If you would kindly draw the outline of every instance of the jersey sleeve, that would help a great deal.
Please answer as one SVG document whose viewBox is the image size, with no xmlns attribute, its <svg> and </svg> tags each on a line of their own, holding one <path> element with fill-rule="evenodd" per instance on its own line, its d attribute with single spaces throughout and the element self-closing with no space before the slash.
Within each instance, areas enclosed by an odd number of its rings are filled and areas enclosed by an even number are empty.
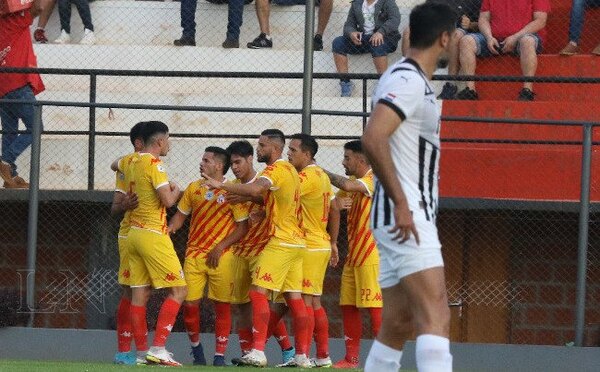
<svg viewBox="0 0 600 372">
<path fill-rule="evenodd" d="M 177 209 L 182 213 L 186 215 L 189 215 L 192 211 L 192 198 L 194 194 L 194 188 L 193 183 L 190 183 L 186 189 L 185 190 L 182 197 L 179 202 L 177 206 Z"/>
<path fill-rule="evenodd" d="M 250 203 L 239 203 L 237 204 L 233 204 L 230 206 L 233 216 L 235 222 L 241 222 L 245 220 L 249 219 L 249 215 Z"/>
<path fill-rule="evenodd" d="M 365 196 L 372 197 L 374 190 L 374 182 L 373 178 L 372 173 L 369 173 L 361 178 L 357 179 L 357 181 L 363 184 L 367 190 L 368 191 L 364 194 L 367 195 Z"/>
<path fill-rule="evenodd" d="M 125 175 L 122 171 L 119 171 L 115 172 L 116 177 L 115 186 L 115 191 L 118 192 L 126 194 L 127 192 L 127 186 L 125 180 Z"/>
<path fill-rule="evenodd" d="M 282 175 L 281 168 L 277 164 L 273 164 L 266 167 L 261 174 L 259 178 L 264 178 L 268 180 L 271 184 L 270 190 L 276 190 L 280 187 L 282 180 Z"/>
<path fill-rule="evenodd" d="M 423 101 L 423 95 L 426 88 L 424 79 L 415 71 L 411 69 L 403 69 L 391 73 L 386 79 L 379 82 L 382 84 L 379 96 L 378 104 L 383 104 L 389 107 L 396 112 L 402 121 L 414 114 Z"/>
<path fill-rule="evenodd" d="M 169 183 L 168 177 L 166 171 L 164 164 L 163 165 L 162 161 L 154 162 L 153 160 L 150 166 L 150 171 L 149 173 L 152 184 L 155 190 Z"/>
</svg>

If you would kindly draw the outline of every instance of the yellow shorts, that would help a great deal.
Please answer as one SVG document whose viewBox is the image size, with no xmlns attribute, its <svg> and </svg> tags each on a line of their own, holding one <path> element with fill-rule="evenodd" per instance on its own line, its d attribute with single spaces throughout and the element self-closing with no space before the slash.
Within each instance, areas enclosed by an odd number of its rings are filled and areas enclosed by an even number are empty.
<svg viewBox="0 0 600 372">
<path fill-rule="evenodd" d="M 156 233 L 148 230 L 133 228 L 129 232 L 127 237 L 129 249 L 130 281 L 130 287 L 136 287 L 147 286 L 151 285 L 155 288 L 177 287 L 186 285 L 183 270 L 174 249 L 173 244 L 169 236 Z"/>
<path fill-rule="evenodd" d="M 354 267 L 345 265 L 343 269 L 341 282 L 340 305 L 351 305 L 360 308 L 381 308 L 383 304 L 381 290 L 378 280 L 379 268 L 379 264 L 374 265 L 370 265 Z"/>
<path fill-rule="evenodd" d="M 271 239 L 259 256 L 253 276 L 252 284 L 270 290 L 284 292 L 302 292 L 302 278 L 303 274 L 302 269 L 303 257 L 305 248 L 291 247 L 281 246 L 277 240 Z"/>
<path fill-rule="evenodd" d="M 204 295 L 205 288 L 208 282 L 208 298 L 216 301 L 230 303 L 233 290 L 234 269 L 233 264 L 234 257 L 232 251 L 228 251 L 222 254 L 217 268 L 209 268 L 206 264 L 206 258 L 204 254 L 197 257 L 186 257 L 184 264 L 184 271 L 188 287 L 188 293 L 185 301 L 193 301 L 201 299 Z"/>
<path fill-rule="evenodd" d="M 253 274 L 258 260 L 258 256 L 248 257 L 243 257 L 235 255 L 234 254 L 232 266 L 234 268 L 233 287 L 233 292 L 231 298 L 231 304 L 244 304 L 250 302 L 249 293 L 250 286 L 252 283 Z"/>
<path fill-rule="evenodd" d="M 331 254 L 331 248 L 317 249 L 313 249 L 307 248 L 304 253 L 303 266 L 303 284 L 302 293 L 309 295 L 318 296 L 322 295 L 325 275 L 329 262 Z"/>
<path fill-rule="evenodd" d="M 118 283 L 125 286 L 130 286 L 130 275 L 129 252 L 129 246 L 127 238 L 128 237 L 118 236 L 119 261 L 118 278 Z"/>
</svg>

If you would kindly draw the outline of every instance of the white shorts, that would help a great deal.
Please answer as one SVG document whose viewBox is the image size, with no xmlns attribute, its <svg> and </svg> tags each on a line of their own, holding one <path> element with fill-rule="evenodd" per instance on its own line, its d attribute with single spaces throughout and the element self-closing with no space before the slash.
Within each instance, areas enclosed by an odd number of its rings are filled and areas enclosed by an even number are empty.
<svg viewBox="0 0 600 372">
<path fill-rule="evenodd" d="M 387 233 L 391 226 L 381 226 L 372 232 L 377 243 L 380 259 L 380 270 L 379 281 L 381 288 L 388 288 L 397 285 L 401 279 L 411 274 L 431 268 L 444 266 L 441 250 L 441 244 L 439 240 L 437 228 L 433 222 L 427 221 L 423 211 L 421 210 L 413 214 L 414 222 L 420 238 L 420 245 L 417 245 L 413 235 L 405 242 L 401 244 L 391 239 L 394 235 Z"/>
</svg>

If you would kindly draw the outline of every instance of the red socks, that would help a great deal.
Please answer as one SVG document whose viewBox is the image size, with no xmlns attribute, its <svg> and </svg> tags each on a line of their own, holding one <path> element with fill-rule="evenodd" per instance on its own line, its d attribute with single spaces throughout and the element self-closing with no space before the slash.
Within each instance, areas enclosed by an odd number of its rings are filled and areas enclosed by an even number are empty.
<svg viewBox="0 0 600 372">
<path fill-rule="evenodd" d="M 133 331 L 133 335 L 137 351 L 147 351 L 148 349 L 147 335 L 146 306 L 138 306 L 131 304 L 130 306 L 131 322 Z"/>
<path fill-rule="evenodd" d="M 184 322 L 187 333 L 191 343 L 196 347 L 200 342 L 200 306 L 196 305 L 184 304 Z"/>
<path fill-rule="evenodd" d="M 169 297 L 170 298 L 165 299 L 160 309 L 157 321 L 154 339 L 153 342 L 153 346 L 164 347 L 166 343 L 167 339 L 171 332 L 172 328 L 174 324 L 180 307 L 180 303 Z"/>
<path fill-rule="evenodd" d="M 314 336 L 316 345 L 317 353 L 317 358 L 321 359 L 325 358 L 329 356 L 328 347 L 329 336 L 328 329 L 328 320 L 326 312 L 324 308 L 320 307 L 314 311 Z"/>
<path fill-rule="evenodd" d="M 131 349 L 132 333 L 131 310 L 130 311 L 131 301 L 127 298 L 122 296 L 117 309 L 116 318 L 117 326 L 117 330 L 118 352 L 129 352 Z"/>
<path fill-rule="evenodd" d="M 306 329 L 307 339 L 305 349 L 308 353 L 310 350 L 311 343 L 313 338 L 313 334 L 315 329 L 315 315 L 314 310 L 312 306 L 305 305 L 306 309 L 307 317 L 307 324 Z"/>
<path fill-rule="evenodd" d="M 369 310 L 371 318 L 371 326 L 373 338 L 375 338 L 379 332 L 380 326 L 381 328 L 382 318 L 382 308 L 369 308 Z"/>
<path fill-rule="evenodd" d="M 307 316 L 306 307 L 303 300 L 301 299 L 291 299 L 287 301 L 288 306 L 292 312 L 294 330 L 296 354 L 307 354 L 307 346 L 309 342 L 310 337 L 307 331 L 308 325 L 308 320 Z"/>
<path fill-rule="evenodd" d="M 269 322 L 270 312 L 268 300 L 265 294 L 260 293 L 259 291 L 252 290 L 248 293 L 252 304 L 253 333 L 253 348 L 262 351 L 264 351 L 267 335 Z"/>
<path fill-rule="evenodd" d="M 215 312 L 216 316 L 215 325 L 215 334 L 216 342 L 215 355 L 224 355 L 227 348 L 229 335 L 230 333 L 232 320 L 231 317 L 231 307 L 229 303 L 215 302 Z"/>
<path fill-rule="evenodd" d="M 362 332 L 362 321 L 358 307 L 347 305 L 341 306 L 342 311 L 346 350 L 346 360 L 350 361 L 358 359 L 359 355 L 360 343 Z"/>
<path fill-rule="evenodd" d="M 252 328 L 238 328 L 238 335 L 240 347 L 243 356 L 244 355 L 252 350 L 253 339 Z"/>
</svg>

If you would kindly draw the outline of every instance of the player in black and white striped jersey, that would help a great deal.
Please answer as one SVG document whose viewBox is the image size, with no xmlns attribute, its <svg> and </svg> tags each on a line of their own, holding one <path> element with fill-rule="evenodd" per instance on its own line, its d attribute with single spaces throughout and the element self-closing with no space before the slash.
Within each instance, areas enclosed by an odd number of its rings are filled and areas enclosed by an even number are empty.
<svg viewBox="0 0 600 372">
<path fill-rule="evenodd" d="M 446 4 L 432 1 L 415 7 L 410 16 L 410 48 L 405 58 L 392 65 L 382 76 L 373 94 L 373 111 L 362 139 L 363 146 L 378 180 L 372 205 L 371 222 L 373 234 L 377 242 L 380 256 L 380 281 L 383 297 L 382 327 L 369 353 L 365 368 L 365 372 L 398 371 L 404 343 L 415 327 L 417 336 L 416 347 L 417 368 L 421 372 L 447 372 L 452 370 L 452 356 L 449 350 L 449 324 L 450 320 L 440 243 L 435 223 L 438 206 L 438 182 L 440 149 L 440 110 L 430 80 L 441 57 L 446 58 L 451 36 L 455 29 L 456 13 Z"/>
</svg>

